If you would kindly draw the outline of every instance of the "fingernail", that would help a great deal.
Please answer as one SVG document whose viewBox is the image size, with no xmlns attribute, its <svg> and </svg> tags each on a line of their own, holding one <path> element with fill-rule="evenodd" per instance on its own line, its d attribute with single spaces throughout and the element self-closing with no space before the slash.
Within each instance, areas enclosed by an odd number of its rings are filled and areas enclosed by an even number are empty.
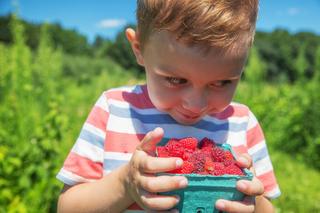
<svg viewBox="0 0 320 213">
<path fill-rule="evenodd" d="M 242 182 L 238 182 L 237 185 L 238 187 L 237 188 L 242 191 L 246 189 L 247 187 L 247 185 L 246 184 Z"/>
<path fill-rule="evenodd" d="M 225 202 L 224 202 L 220 200 L 219 199 L 216 203 L 216 207 L 221 210 L 223 210 L 225 207 Z"/>
<path fill-rule="evenodd" d="M 176 167 L 181 167 L 183 163 L 182 159 L 178 159 L 177 161 L 176 159 Z"/>
<path fill-rule="evenodd" d="M 170 212 L 175 213 L 179 213 L 179 210 L 175 209 L 174 209 Z"/>
<path fill-rule="evenodd" d="M 188 185 L 188 182 L 186 178 L 183 178 L 179 183 L 180 187 L 184 187 Z"/>
</svg>

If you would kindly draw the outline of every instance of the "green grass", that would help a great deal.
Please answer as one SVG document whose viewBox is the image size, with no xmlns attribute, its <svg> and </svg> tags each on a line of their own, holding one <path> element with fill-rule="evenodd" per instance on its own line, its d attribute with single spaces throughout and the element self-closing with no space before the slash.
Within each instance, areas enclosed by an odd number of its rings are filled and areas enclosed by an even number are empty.
<svg viewBox="0 0 320 213">
<path fill-rule="evenodd" d="M 320 186 L 319 182 L 320 178 L 320 172 L 311 168 L 300 160 L 294 159 L 290 156 L 282 152 L 274 151 L 270 151 L 271 157 L 278 182 L 282 193 L 280 197 L 274 200 L 273 202 L 277 209 L 277 212 L 293 213 L 312 212 L 320 212 Z"/>
</svg>

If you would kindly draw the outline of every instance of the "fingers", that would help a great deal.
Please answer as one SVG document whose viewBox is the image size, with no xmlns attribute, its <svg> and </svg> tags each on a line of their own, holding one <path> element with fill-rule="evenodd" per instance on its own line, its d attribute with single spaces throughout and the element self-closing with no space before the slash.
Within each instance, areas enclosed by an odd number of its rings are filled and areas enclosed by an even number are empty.
<svg viewBox="0 0 320 213">
<path fill-rule="evenodd" d="M 148 175 L 150 176 L 143 176 L 141 177 L 141 181 L 140 183 L 142 188 L 149 192 L 155 193 L 157 192 L 161 192 L 172 191 L 178 189 L 183 188 L 187 186 L 188 182 L 187 178 L 182 176 L 164 176 L 166 175 L 160 176 L 154 176 Z"/>
<path fill-rule="evenodd" d="M 149 154 L 150 155 L 155 156 L 155 152 L 156 144 L 160 142 L 163 137 L 163 135 L 164 133 L 162 128 L 158 127 L 153 130 L 147 133 L 146 135 L 139 146 L 137 148 L 138 150 L 142 150 Z"/>
<path fill-rule="evenodd" d="M 140 159 L 139 164 L 139 170 L 145 173 L 154 173 L 165 172 L 173 170 L 181 167 L 183 163 L 182 159 L 180 158 L 173 157 L 167 158 L 161 158 L 148 156 L 144 156 L 146 157 Z"/>
<path fill-rule="evenodd" d="M 241 167 L 244 168 L 248 168 L 252 167 L 252 160 L 250 156 L 251 155 L 249 155 L 245 153 L 246 154 L 242 154 L 235 160 L 237 160 L 237 164 Z"/>
<path fill-rule="evenodd" d="M 218 210 L 231 213 L 246 213 L 251 212 L 253 213 L 255 208 L 254 203 L 251 201 L 243 201 L 241 202 L 237 201 L 232 201 L 219 199 L 216 203 L 215 205 Z"/>
<path fill-rule="evenodd" d="M 241 192 L 247 195 L 251 196 L 255 196 L 262 195 L 264 192 L 264 187 L 261 181 L 255 177 L 251 180 L 253 181 L 243 180 L 239 180 L 236 185 L 236 188 Z"/>
<path fill-rule="evenodd" d="M 166 210 L 171 209 L 176 205 L 178 204 L 179 200 L 180 200 L 178 196 L 175 196 L 159 195 L 146 192 L 142 192 L 141 195 L 141 201 L 143 205 L 146 209 L 150 209 L 158 211 L 161 210 Z"/>
</svg>

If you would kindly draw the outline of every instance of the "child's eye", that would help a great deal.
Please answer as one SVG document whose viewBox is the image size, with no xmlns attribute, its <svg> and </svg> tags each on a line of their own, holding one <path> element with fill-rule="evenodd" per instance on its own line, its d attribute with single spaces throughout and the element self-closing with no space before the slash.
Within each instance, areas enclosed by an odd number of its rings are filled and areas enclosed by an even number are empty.
<svg viewBox="0 0 320 213">
<path fill-rule="evenodd" d="M 229 80 L 220 80 L 222 81 L 217 81 L 213 83 L 210 84 L 210 86 L 214 87 L 221 88 L 231 83 L 233 81 Z"/>
<path fill-rule="evenodd" d="M 187 83 L 187 80 L 182 78 L 172 77 L 165 77 L 166 80 L 169 84 L 174 85 L 179 85 Z"/>
</svg>

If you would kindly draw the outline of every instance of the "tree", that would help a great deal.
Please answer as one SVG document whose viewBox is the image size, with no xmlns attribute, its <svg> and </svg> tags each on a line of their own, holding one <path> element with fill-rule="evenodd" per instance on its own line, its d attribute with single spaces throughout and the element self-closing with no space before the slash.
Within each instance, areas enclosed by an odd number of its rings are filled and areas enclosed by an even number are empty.
<svg viewBox="0 0 320 213">
<path fill-rule="evenodd" d="M 313 78 L 315 79 L 313 80 L 320 82 L 320 46 L 319 44 L 316 50 L 315 57 L 314 75 Z"/>
<path fill-rule="evenodd" d="M 296 58 L 294 63 L 295 67 L 295 70 L 297 79 L 302 80 L 304 80 L 306 76 L 306 71 L 309 65 L 305 55 L 306 49 L 306 45 L 301 45 L 299 49 L 297 58 Z"/>
<path fill-rule="evenodd" d="M 266 72 L 266 65 L 260 57 L 257 49 L 254 45 L 251 49 L 248 61 L 248 63 L 245 69 L 245 80 L 251 83 L 258 84 L 262 82 L 265 78 Z"/>
<path fill-rule="evenodd" d="M 131 25 L 130 25 L 125 27 L 124 27 L 122 31 L 118 33 L 118 34 L 115 41 L 110 47 L 108 50 L 107 55 L 126 69 L 136 71 L 137 73 L 141 73 L 145 70 L 141 66 L 137 64 L 136 59 L 132 51 L 130 44 L 127 40 L 126 36 L 125 35 L 125 29 L 129 27 L 134 28 L 136 27 Z"/>
</svg>

